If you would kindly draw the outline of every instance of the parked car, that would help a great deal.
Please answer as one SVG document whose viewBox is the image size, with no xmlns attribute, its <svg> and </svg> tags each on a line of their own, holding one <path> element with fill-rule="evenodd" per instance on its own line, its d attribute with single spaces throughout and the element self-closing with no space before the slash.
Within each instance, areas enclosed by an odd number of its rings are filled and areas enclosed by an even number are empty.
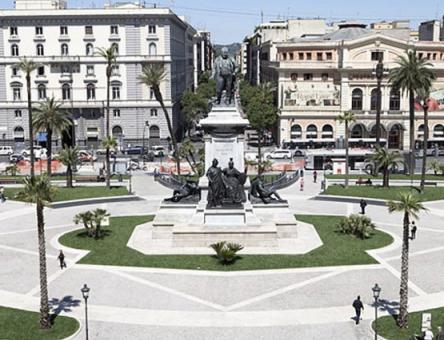
<svg viewBox="0 0 444 340">
<path fill-rule="evenodd" d="M 153 146 L 151 149 L 155 157 L 164 157 L 166 153 L 165 148 L 163 146 L 157 145 L 159 146 Z"/>
<path fill-rule="evenodd" d="M 138 159 L 130 159 L 128 162 L 127 170 L 147 170 L 147 167 L 140 163 Z"/>
<path fill-rule="evenodd" d="M 106 155 L 106 148 L 102 148 L 104 149 L 97 149 L 96 152 L 97 155 Z M 112 156 L 116 154 L 116 150 L 114 149 L 110 149 L 110 155 Z"/>
<path fill-rule="evenodd" d="M 134 146 L 130 147 L 125 150 L 124 151 L 125 154 L 130 155 L 141 155 L 143 150 L 143 147 L 141 146 Z"/>
<path fill-rule="evenodd" d="M 5 156 L 9 156 L 13 154 L 13 148 L 10 146 L 0 146 L 0 155 Z"/>
<path fill-rule="evenodd" d="M 79 150 L 79 161 L 82 162 L 87 162 L 96 161 L 97 159 L 97 157 L 95 157 L 89 152 L 85 150 Z"/>
<path fill-rule="evenodd" d="M 19 162 L 20 161 L 24 160 L 25 158 L 22 154 L 16 153 L 14 153 L 9 156 L 10 163 L 14 163 L 14 164 Z"/>
<path fill-rule="evenodd" d="M 288 150 L 278 149 L 271 152 L 266 153 L 265 156 L 266 159 L 292 159 L 293 156 L 292 151 Z"/>
<path fill-rule="evenodd" d="M 34 146 L 34 155 L 36 159 L 45 158 L 47 154 L 47 149 L 40 146 Z M 31 155 L 30 147 L 26 149 L 22 150 L 21 154 L 25 157 L 30 157 Z"/>
</svg>

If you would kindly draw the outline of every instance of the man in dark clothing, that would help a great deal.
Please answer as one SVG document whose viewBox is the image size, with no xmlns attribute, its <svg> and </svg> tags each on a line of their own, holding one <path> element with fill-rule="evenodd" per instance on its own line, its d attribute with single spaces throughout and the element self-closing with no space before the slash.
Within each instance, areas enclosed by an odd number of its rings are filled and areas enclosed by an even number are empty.
<svg viewBox="0 0 444 340">
<path fill-rule="evenodd" d="M 361 214 L 365 215 L 363 214 L 365 214 L 365 209 L 367 205 L 367 202 L 363 199 L 361 199 L 360 202 Z"/>
<path fill-rule="evenodd" d="M 416 233 L 417 229 L 416 225 L 414 221 L 412 221 L 411 235 L 410 239 L 413 240 L 416 238 Z"/>
<path fill-rule="evenodd" d="M 60 250 L 59 254 L 58 259 L 60 263 L 60 267 L 62 270 L 67 267 L 66 264 L 65 260 L 65 256 L 62 250 Z"/>
<path fill-rule="evenodd" d="M 361 310 L 364 310 L 364 307 L 360 299 L 360 295 L 359 297 L 358 295 L 356 301 L 355 299 L 352 305 L 355 310 L 356 316 L 355 318 L 356 324 L 359 324 L 361 315 Z"/>
<path fill-rule="evenodd" d="M 315 184 L 317 181 L 317 172 L 316 169 L 313 173 L 313 180 Z"/>
</svg>

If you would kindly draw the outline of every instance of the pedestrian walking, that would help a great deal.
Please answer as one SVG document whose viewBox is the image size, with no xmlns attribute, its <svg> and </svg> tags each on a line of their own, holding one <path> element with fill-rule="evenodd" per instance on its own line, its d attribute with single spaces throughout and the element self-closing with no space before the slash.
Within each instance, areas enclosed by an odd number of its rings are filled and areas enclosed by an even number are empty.
<svg viewBox="0 0 444 340">
<path fill-rule="evenodd" d="M 2 187 L 4 186 L 0 187 L 0 202 L 3 203 L 7 200 L 6 199 L 4 192 L 4 187 Z"/>
<path fill-rule="evenodd" d="M 434 335 L 432 331 L 429 329 L 428 329 L 424 332 L 424 336 L 423 339 L 426 340 L 432 340 L 434 339 Z"/>
<path fill-rule="evenodd" d="M 65 260 L 65 256 L 62 250 L 60 250 L 59 254 L 57 259 L 58 259 L 60 263 L 60 267 L 62 270 L 67 267 Z"/>
<path fill-rule="evenodd" d="M 300 180 L 300 191 L 303 191 L 304 189 L 304 180 L 303 176 Z"/>
<path fill-rule="evenodd" d="M 435 340 L 444 340 L 444 333 L 441 326 L 438 326 L 437 329 L 437 334 L 436 332 Z"/>
<path fill-rule="evenodd" d="M 361 199 L 360 202 L 361 214 L 364 215 L 365 215 L 365 211 L 367 204 L 367 202 L 363 199 Z"/>
<path fill-rule="evenodd" d="M 411 233 L 410 240 L 414 240 L 416 237 L 417 225 L 416 227 L 415 221 L 412 221 L 411 228 Z"/>
<path fill-rule="evenodd" d="M 313 182 L 316 183 L 317 181 L 317 172 L 318 171 L 314 170 L 313 175 Z"/>
<path fill-rule="evenodd" d="M 364 307 L 361 300 L 360 301 L 360 296 L 357 296 L 357 297 L 356 301 L 355 299 L 352 305 L 355 310 L 355 314 L 356 314 L 355 318 L 356 324 L 359 324 L 361 316 L 361 311 L 364 310 Z"/>
</svg>

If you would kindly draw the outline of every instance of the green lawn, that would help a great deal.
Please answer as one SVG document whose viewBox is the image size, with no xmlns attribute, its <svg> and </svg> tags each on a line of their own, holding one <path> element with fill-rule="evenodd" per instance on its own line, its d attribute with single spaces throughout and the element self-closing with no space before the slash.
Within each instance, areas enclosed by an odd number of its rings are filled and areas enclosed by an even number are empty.
<svg viewBox="0 0 444 340">
<path fill-rule="evenodd" d="M 417 188 L 413 188 L 404 186 L 393 186 L 386 188 L 379 186 L 350 186 L 346 188 L 340 185 L 331 185 L 321 194 L 326 195 L 346 196 L 382 199 L 385 200 L 398 200 L 401 192 L 411 191 L 414 193 L 419 195 L 421 201 L 431 201 L 444 199 L 444 187 L 427 187 L 424 189 L 424 193 L 420 194 Z"/>
<path fill-rule="evenodd" d="M 186 269 L 219 270 L 224 271 L 270 269 L 346 265 L 371 264 L 378 263 L 364 251 L 389 245 L 393 241 L 392 236 L 377 230 L 371 239 L 361 240 L 349 235 L 340 234 L 336 230 L 336 225 L 342 217 L 324 216 L 300 216 L 296 219 L 314 224 L 325 245 L 304 255 L 245 255 L 233 264 L 228 266 L 221 265 L 215 257 L 206 255 L 145 255 L 126 246 L 135 226 L 152 220 L 153 216 L 137 217 L 117 217 L 111 218 L 110 225 L 105 232 L 107 236 L 99 240 L 88 238 L 83 230 L 77 230 L 63 235 L 59 240 L 63 245 L 74 248 L 92 250 L 89 254 L 80 260 L 81 264 L 90 264 L 147 267 Z"/>
<path fill-rule="evenodd" d="M 432 313 L 432 331 L 436 336 L 436 330 L 438 326 L 444 327 L 444 308 L 440 308 L 436 309 L 428 310 L 413 313 L 409 313 L 409 329 L 399 329 L 396 324 L 395 318 L 392 316 L 386 316 L 378 319 L 377 328 L 378 326 L 378 334 L 382 336 L 388 340 L 409 340 L 411 336 L 415 334 L 420 335 L 421 331 L 421 327 L 422 313 Z M 374 329 L 374 322 L 373 327 Z"/>
<path fill-rule="evenodd" d="M 23 179 L 27 176 L 18 174 L 19 175 L 14 176 L 6 175 L 0 175 L 0 180 L 5 179 L 14 179 L 18 181 L 24 180 Z M 64 175 L 57 174 L 51 176 L 51 180 L 67 181 L 66 180 L 66 176 Z M 73 179 L 82 179 L 82 177 L 92 177 L 88 175 L 79 175 L 77 176 L 73 176 Z M 125 174 L 123 174 L 121 178 L 125 180 L 129 179 L 129 175 Z M 112 175 L 111 178 L 116 180 L 118 179 L 118 175 Z M 38 171 L 36 175 L 39 175 Z"/>
<path fill-rule="evenodd" d="M 69 188 L 61 187 L 57 189 L 53 202 L 68 201 L 72 200 L 93 198 L 106 197 L 120 196 L 124 195 L 128 195 L 128 191 L 126 187 L 113 187 L 109 191 L 104 184 L 103 186 L 89 186 Z M 23 188 L 5 188 L 5 195 L 10 199 L 14 199 L 15 194 Z"/>
<path fill-rule="evenodd" d="M 61 316 L 57 316 L 54 320 L 53 327 L 49 330 L 41 330 L 39 327 L 39 313 L 26 311 L 3 307 L 0 307 L 0 339 L 21 340 L 42 340 L 63 339 L 71 335 L 77 331 L 79 327 L 78 321 L 72 318 Z"/>
<path fill-rule="evenodd" d="M 358 177 L 362 177 L 365 181 L 369 178 L 373 180 L 374 179 L 378 179 L 382 180 L 383 176 L 382 175 L 374 176 L 366 174 L 358 175 L 352 174 L 354 175 L 349 175 L 350 180 L 356 180 L 360 178 Z M 390 180 L 411 180 L 411 176 L 410 175 L 398 174 L 393 174 L 391 175 L 390 176 Z M 429 181 L 440 181 L 438 180 L 444 181 L 444 175 L 443 175 L 426 174 L 426 180 Z M 346 176 L 343 174 L 338 174 L 332 175 L 333 174 L 324 176 L 328 179 L 345 179 Z M 421 175 L 419 174 L 414 174 L 413 177 L 414 180 L 419 180 L 421 179 Z"/>
</svg>

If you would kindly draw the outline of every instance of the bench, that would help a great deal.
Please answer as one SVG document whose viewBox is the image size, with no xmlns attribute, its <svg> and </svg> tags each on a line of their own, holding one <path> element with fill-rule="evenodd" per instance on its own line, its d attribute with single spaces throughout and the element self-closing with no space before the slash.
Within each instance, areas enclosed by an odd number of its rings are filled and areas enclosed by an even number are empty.
<svg viewBox="0 0 444 340">
<path fill-rule="evenodd" d="M 427 186 L 432 186 L 437 187 L 437 184 L 439 183 L 435 182 L 424 182 L 424 185 Z"/>
<path fill-rule="evenodd" d="M 360 180 L 356 181 L 356 185 L 360 185 L 358 186 L 365 184 L 363 185 L 372 186 L 372 181 L 369 179 L 365 180 Z"/>
<path fill-rule="evenodd" d="M 16 184 L 18 183 L 17 179 L 13 178 L 3 178 L 1 179 L 0 180 L 0 184 Z"/>
<path fill-rule="evenodd" d="M 76 183 L 80 183 L 97 182 L 104 182 L 105 180 L 105 178 L 104 177 L 96 176 L 80 176 L 82 177 L 78 177 L 75 179 Z"/>
</svg>

